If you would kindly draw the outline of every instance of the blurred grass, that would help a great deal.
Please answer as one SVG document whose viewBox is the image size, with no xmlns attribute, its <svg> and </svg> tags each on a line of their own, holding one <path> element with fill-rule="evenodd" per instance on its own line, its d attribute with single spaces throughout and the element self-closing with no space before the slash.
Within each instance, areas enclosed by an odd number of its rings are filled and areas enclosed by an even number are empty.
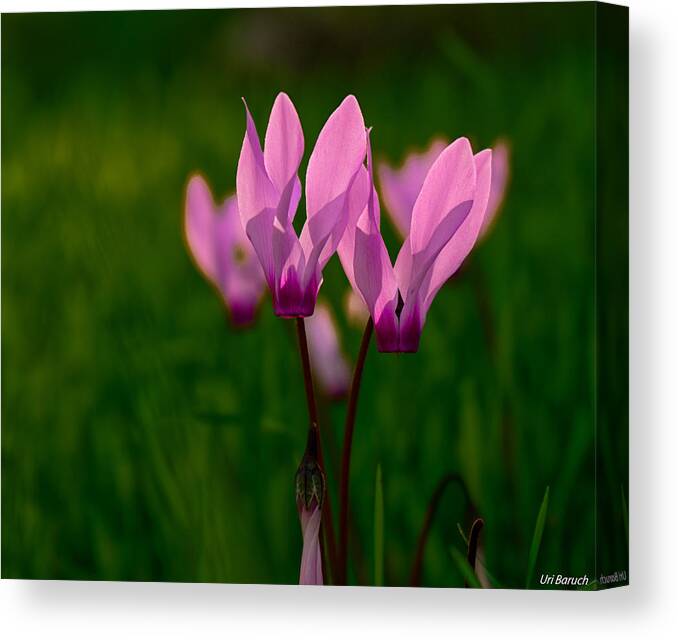
<svg viewBox="0 0 678 640">
<path fill-rule="evenodd" d="M 547 487 L 537 516 L 528 559 L 528 565 L 526 583 L 526 589 L 530 589 L 534 575 L 534 570 L 536 565 L 542 539 L 545 522 L 548 511 L 549 493 L 549 487 Z"/>
<path fill-rule="evenodd" d="M 384 509 L 383 486 L 381 466 L 377 465 L 375 484 L 374 513 L 374 547 L 373 551 L 374 559 L 374 575 L 373 584 L 376 586 L 383 586 L 384 545 Z"/>
<path fill-rule="evenodd" d="M 375 464 L 382 464 L 384 483 L 385 584 L 406 584 L 416 540 L 431 491 L 445 471 L 460 471 L 483 518 L 486 565 L 505 586 L 522 587 L 536 511 L 548 484 L 551 500 L 536 568 L 580 575 L 593 567 L 593 229 L 593 47 L 590 5 L 553 5 L 7 15 L 2 17 L 2 577 L 290 583 L 297 579 L 301 541 L 293 494 L 293 475 L 304 448 L 306 415 L 292 326 L 273 317 L 267 300 L 252 331 L 232 331 L 225 321 L 222 305 L 191 264 L 181 236 L 183 192 L 188 173 L 201 169 L 220 196 L 233 189 L 244 119 L 240 97 L 245 95 L 261 130 L 277 91 L 289 92 L 303 120 L 307 153 L 326 117 L 347 92 L 357 94 L 378 156 L 399 162 L 408 148 L 424 146 L 434 135 L 468 135 L 479 149 L 503 135 L 512 146 L 512 182 L 496 227 L 432 306 L 419 353 L 410 357 L 369 354 L 353 454 L 353 512 L 368 576 Z M 466 506 L 452 490 L 440 512 L 425 554 L 423 584 L 433 586 L 464 584 L 449 551 Z M 348 354 L 356 354 L 360 336 L 340 315 L 347 284 L 336 258 L 332 258 L 321 293 L 336 310 Z M 337 443 L 345 407 L 323 407 Z M 398 240 L 384 219 L 387 240 L 394 256 Z"/>
</svg>

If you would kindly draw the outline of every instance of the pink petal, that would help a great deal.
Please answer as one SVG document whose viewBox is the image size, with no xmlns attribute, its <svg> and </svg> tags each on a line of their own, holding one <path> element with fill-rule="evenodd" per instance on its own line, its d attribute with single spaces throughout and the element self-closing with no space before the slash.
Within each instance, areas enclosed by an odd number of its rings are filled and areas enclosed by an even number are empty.
<svg viewBox="0 0 678 640">
<path fill-rule="evenodd" d="M 303 540 L 303 545 L 299 581 L 299 585 L 323 585 L 321 549 L 320 551 L 319 535 L 321 520 L 321 510 L 317 505 L 311 514 L 304 510 L 301 514 L 301 521 Z"/>
<path fill-rule="evenodd" d="M 355 279 L 354 270 L 355 236 L 359 218 L 367 211 L 367 203 L 370 187 L 369 173 L 365 167 L 361 166 L 350 190 L 347 203 L 348 220 L 337 250 L 342 266 L 354 292 L 362 299 L 362 295 L 359 290 Z"/>
<path fill-rule="evenodd" d="M 414 255 L 411 252 L 411 246 L 409 238 L 404 241 L 396 261 L 395 269 L 398 286 L 405 303 L 418 293 L 424 279 L 440 253 L 463 223 L 471 211 L 473 201 L 469 200 L 461 203 L 454 207 L 440 222 L 434 231 L 425 249 Z"/>
<path fill-rule="evenodd" d="M 473 203 L 470 213 L 449 242 L 439 254 L 428 274 L 425 283 L 421 286 L 424 293 L 422 298 L 424 313 L 428 310 L 433 298 L 442 285 L 456 272 L 473 247 L 478 237 L 486 211 L 490 190 L 492 175 L 492 151 L 488 149 L 478 153 L 474 158 L 477 179 Z"/>
<path fill-rule="evenodd" d="M 365 158 L 366 144 L 364 120 L 355 96 L 349 95 L 331 115 L 321 131 L 309 160 L 306 182 L 307 221 L 301 233 L 301 241 L 307 261 L 307 268 L 315 272 L 322 269 L 336 249 L 342 237 L 348 218 L 347 200 L 352 185 Z"/>
<path fill-rule="evenodd" d="M 434 162 L 447 145 L 445 141 L 436 138 L 431 144 L 428 149 L 420 153 L 410 153 L 400 169 L 394 169 L 384 162 L 379 165 L 379 175 L 382 195 L 388 212 L 397 229 L 404 238 L 410 234 L 410 225 L 413 207 L 420 192 L 427 174 Z"/>
<path fill-rule="evenodd" d="M 398 292 L 395 275 L 388 252 L 379 229 L 380 213 L 378 197 L 373 184 L 371 151 L 368 142 L 368 172 L 371 191 L 366 208 L 358 220 L 355 232 L 355 240 L 353 262 L 353 272 L 356 284 L 367 306 L 374 321 L 378 346 L 379 350 L 391 350 L 393 341 L 397 342 L 397 325 L 396 310 L 398 299 Z"/>
<path fill-rule="evenodd" d="M 264 153 L 264 162 L 268 176 L 280 194 L 284 191 L 290 181 L 295 178 L 303 155 L 304 147 L 304 139 L 300 120 L 293 104 L 288 96 L 281 92 L 277 97 L 273 105 L 265 137 Z M 294 211 L 290 211 L 290 217 L 294 218 Z"/>
<path fill-rule="evenodd" d="M 254 122 L 245 104 L 247 125 L 237 169 L 236 181 L 238 206 L 243 226 L 256 252 L 264 271 L 269 287 L 274 290 L 274 268 L 272 238 L 271 232 L 274 218 L 280 199 L 280 195 L 267 174 L 264 158 Z"/>
<path fill-rule="evenodd" d="M 308 216 L 313 217 L 338 198 L 342 198 L 356 172 L 365 159 L 366 141 L 364 120 L 358 102 L 354 96 L 350 95 L 345 98 L 337 109 L 331 114 L 319 135 L 308 163 L 306 192 Z"/>
<path fill-rule="evenodd" d="M 341 397 L 347 393 L 350 383 L 350 372 L 348 364 L 342 352 L 338 332 L 332 314 L 328 306 L 322 303 L 317 303 L 314 314 L 306 319 L 306 326 L 311 364 L 316 378 L 328 396 L 336 398 Z"/>
<path fill-rule="evenodd" d="M 446 148 L 435 161 L 427 175 L 419 195 L 413 208 L 410 235 L 410 244 L 413 256 L 426 249 L 437 227 L 454 208 L 466 201 L 472 201 L 476 184 L 475 166 L 470 142 L 465 138 L 459 138 Z"/>
<path fill-rule="evenodd" d="M 366 233 L 361 227 L 362 223 L 356 231 L 356 237 L 354 261 L 354 270 L 357 285 L 377 326 L 383 314 L 393 315 L 397 306 L 398 292 L 395 276 L 389 255 L 379 230 L 371 226 Z"/>
<path fill-rule="evenodd" d="M 475 165 L 469 141 L 465 138 L 459 138 L 445 149 L 435 161 L 426 177 L 413 211 L 410 236 L 405 241 L 398 256 L 395 268 L 398 280 L 398 286 L 406 304 L 412 296 L 417 294 L 423 279 L 438 255 L 469 214 L 471 207 L 476 184 Z"/>
<path fill-rule="evenodd" d="M 489 198 L 487 208 L 480 233 L 480 237 L 484 237 L 492 224 L 499 209 L 502 205 L 509 176 L 509 149 L 506 142 L 498 141 L 492 149 L 492 179 Z"/>
</svg>

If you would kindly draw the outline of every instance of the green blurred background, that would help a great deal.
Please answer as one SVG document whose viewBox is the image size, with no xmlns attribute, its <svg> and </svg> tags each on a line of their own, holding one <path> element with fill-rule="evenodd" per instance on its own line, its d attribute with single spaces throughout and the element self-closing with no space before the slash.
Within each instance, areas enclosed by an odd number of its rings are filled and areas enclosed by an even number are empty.
<svg viewBox="0 0 678 640">
<path fill-rule="evenodd" d="M 327 116 L 347 93 L 355 93 L 370 126 L 375 156 L 395 162 L 436 135 L 469 136 L 479 149 L 502 137 L 510 140 L 512 177 L 498 223 L 432 305 L 419 352 L 413 356 L 369 354 L 356 429 L 352 481 L 354 540 L 351 581 L 371 584 L 374 488 L 377 464 L 383 468 L 386 584 L 407 585 L 416 542 L 431 493 L 446 471 L 460 473 L 486 526 L 482 535 L 486 565 L 498 586 L 524 587 L 535 520 L 547 486 L 551 496 L 535 573 L 582 574 L 624 568 L 627 541 L 621 533 L 603 540 L 596 559 L 594 305 L 595 134 L 594 4 L 572 4 L 3 15 L 2 24 L 2 577 L 292 583 L 298 578 L 301 539 L 294 499 L 294 474 L 304 449 L 307 417 L 292 323 L 275 318 L 266 298 L 254 328 L 236 332 L 227 324 L 221 302 L 194 267 L 182 239 L 182 209 L 187 175 L 197 169 L 205 174 L 219 197 L 232 190 L 245 121 L 240 97 L 245 95 L 262 132 L 276 92 L 286 90 L 297 105 L 309 150 Z M 444 497 L 425 553 L 423 585 L 462 586 L 463 578 L 449 548 L 465 549 L 456 524 L 467 530 L 470 522 L 462 491 L 453 485 Z M 610 493 L 611 530 L 622 531 L 627 453 L 624 437 L 612 437 L 598 454 Z M 335 256 L 326 270 L 321 296 L 334 307 L 347 355 L 356 356 L 360 335 L 342 314 L 347 281 Z M 322 403 L 332 496 L 345 405 Z M 384 215 L 382 226 L 393 257 L 399 241 Z"/>
</svg>

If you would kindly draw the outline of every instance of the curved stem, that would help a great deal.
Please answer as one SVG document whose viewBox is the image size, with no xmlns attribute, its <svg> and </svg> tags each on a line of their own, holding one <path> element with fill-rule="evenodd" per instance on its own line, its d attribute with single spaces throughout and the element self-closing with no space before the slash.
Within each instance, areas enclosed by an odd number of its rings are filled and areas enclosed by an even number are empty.
<svg viewBox="0 0 678 640">
<path fill-rule="evenodd" d="M 352 380 L 346 416 L 342 454 L 340 482 L 339 549 L 339 561 L 337 580 L 338 584 L 346 584 L 347 580 L 348 521 L 349 501 L 349 485 L 350 465 L 353 436 L 357 411 L 357 406 L 363 371 L 373 330 L 373 320 L 369 318 L 365 327 Z"/>
<path fill-rule="evenodd" d="M 480 532 L 484 525 L 484 521 L 480 518 L 477 518 L 473 523 L 469 537 L 467 559 L 472 569 L 475 570 L 476 559 Z"/>
<path fill-rule="evenodd" d="M 475 572 L 477 551 L 478 551 L 478 544 L 480 532 L 484 525 L 484 521 L 480 518 L 477 518 L 473 523 L 469 537 L 467 560 L 473 572 Z M 468 583 L 465 581 L 465 587 L 468 587 Z"/>
<path fill-rule="evenodd" d="M 466 499 L 467 505 L 471 505 L 470 497 L 464 481 L 458 473 L 452 472 L 447 474 L 440 480 L 433 493 L 430 500 L 419 537 L 411 572 L 410 581 L 410 586 L 419 586 L 421 579 L 422 568 L 425 548 L 433 521 L 446 488 L 453 482 L 458 484 L 461 488 Z"/>
<path fill-rule="evenodd" d="M 303 373 L 304 383 L 307 401 L 310 425 L 311 429 L 315 430 L 316 435 L 318 464 L 326 475 L 321 443 L 317 407 L 315 398 L 304 318 L 296 318 L 296 326 Z M 326 486 L 322 509 L 321 529 L 326 539 L 329 555 L 329 563 L 331 567 L 333 577 L 337 576 L 337 554 L 329 492 Z M 325 545 L 321 541 L 321 548 L 324 560 Z"/>
</svg>

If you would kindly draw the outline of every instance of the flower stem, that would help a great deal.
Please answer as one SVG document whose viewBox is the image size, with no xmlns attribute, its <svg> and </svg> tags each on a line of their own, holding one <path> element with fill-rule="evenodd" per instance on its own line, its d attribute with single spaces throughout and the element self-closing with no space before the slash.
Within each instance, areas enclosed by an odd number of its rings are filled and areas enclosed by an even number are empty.
<svg viewBox="0 0 678 640">
<path fill-rule="evenodd" d="M 317 461 L 323 472 L 327 476 L 323 459 L 317 407 L 315 398 L 304 318 L 296 318 L 296 326 L 303 373 L 304 383 L 307 401 L 310 425 L 311 429 L 315 430 L 317 446 Z M 337 576 L 337 554 L 329 492 L 326 487 L 322 507 L 322 532 L 325 536 L 329 553 L 329 563 L 331 567 L 333 576 Z M 324 555 L 325 545 L 320 544 Z"/>
<path fill-rule="evenodd" d="M 454 472 L 450 472 L 441 479 L 435 489 L 431 497 L 426 513 L 417 544 L 417 547 L 412 567 L 410 579 L 410 586 L 418 586 L 420 585 L 425 548 L 432 524 L 442 498 L 447 487 L 453 483 L 457 483 L 461 488 L 463 492 L 468 506 L 472 509 L 469 493 L 463 480 L 459 474 Z"/>
<path fill-rule="evenodd" d="M 365 327 L 353 375 L 348 403 L 345 426 L 341 465 L 340 486 L 339 545 L 339 562 L 337 578 L 338 584 L 346 584 L 347 580 L 348 526 L 350 464 L 354 429 L 357 410 L 357 405 L 364 366 L 373 330 L 373 320 L 369 318 Z"/>
<path fill-rule="evenodd" d="M 296 318 L 296 326 L 303 373 L 304 382 L 310 423 L 311 428 L 318 429 L 318 416 L 313 385 L 308 346 L 305 328 L 304 318 Z"/>
</svg>

